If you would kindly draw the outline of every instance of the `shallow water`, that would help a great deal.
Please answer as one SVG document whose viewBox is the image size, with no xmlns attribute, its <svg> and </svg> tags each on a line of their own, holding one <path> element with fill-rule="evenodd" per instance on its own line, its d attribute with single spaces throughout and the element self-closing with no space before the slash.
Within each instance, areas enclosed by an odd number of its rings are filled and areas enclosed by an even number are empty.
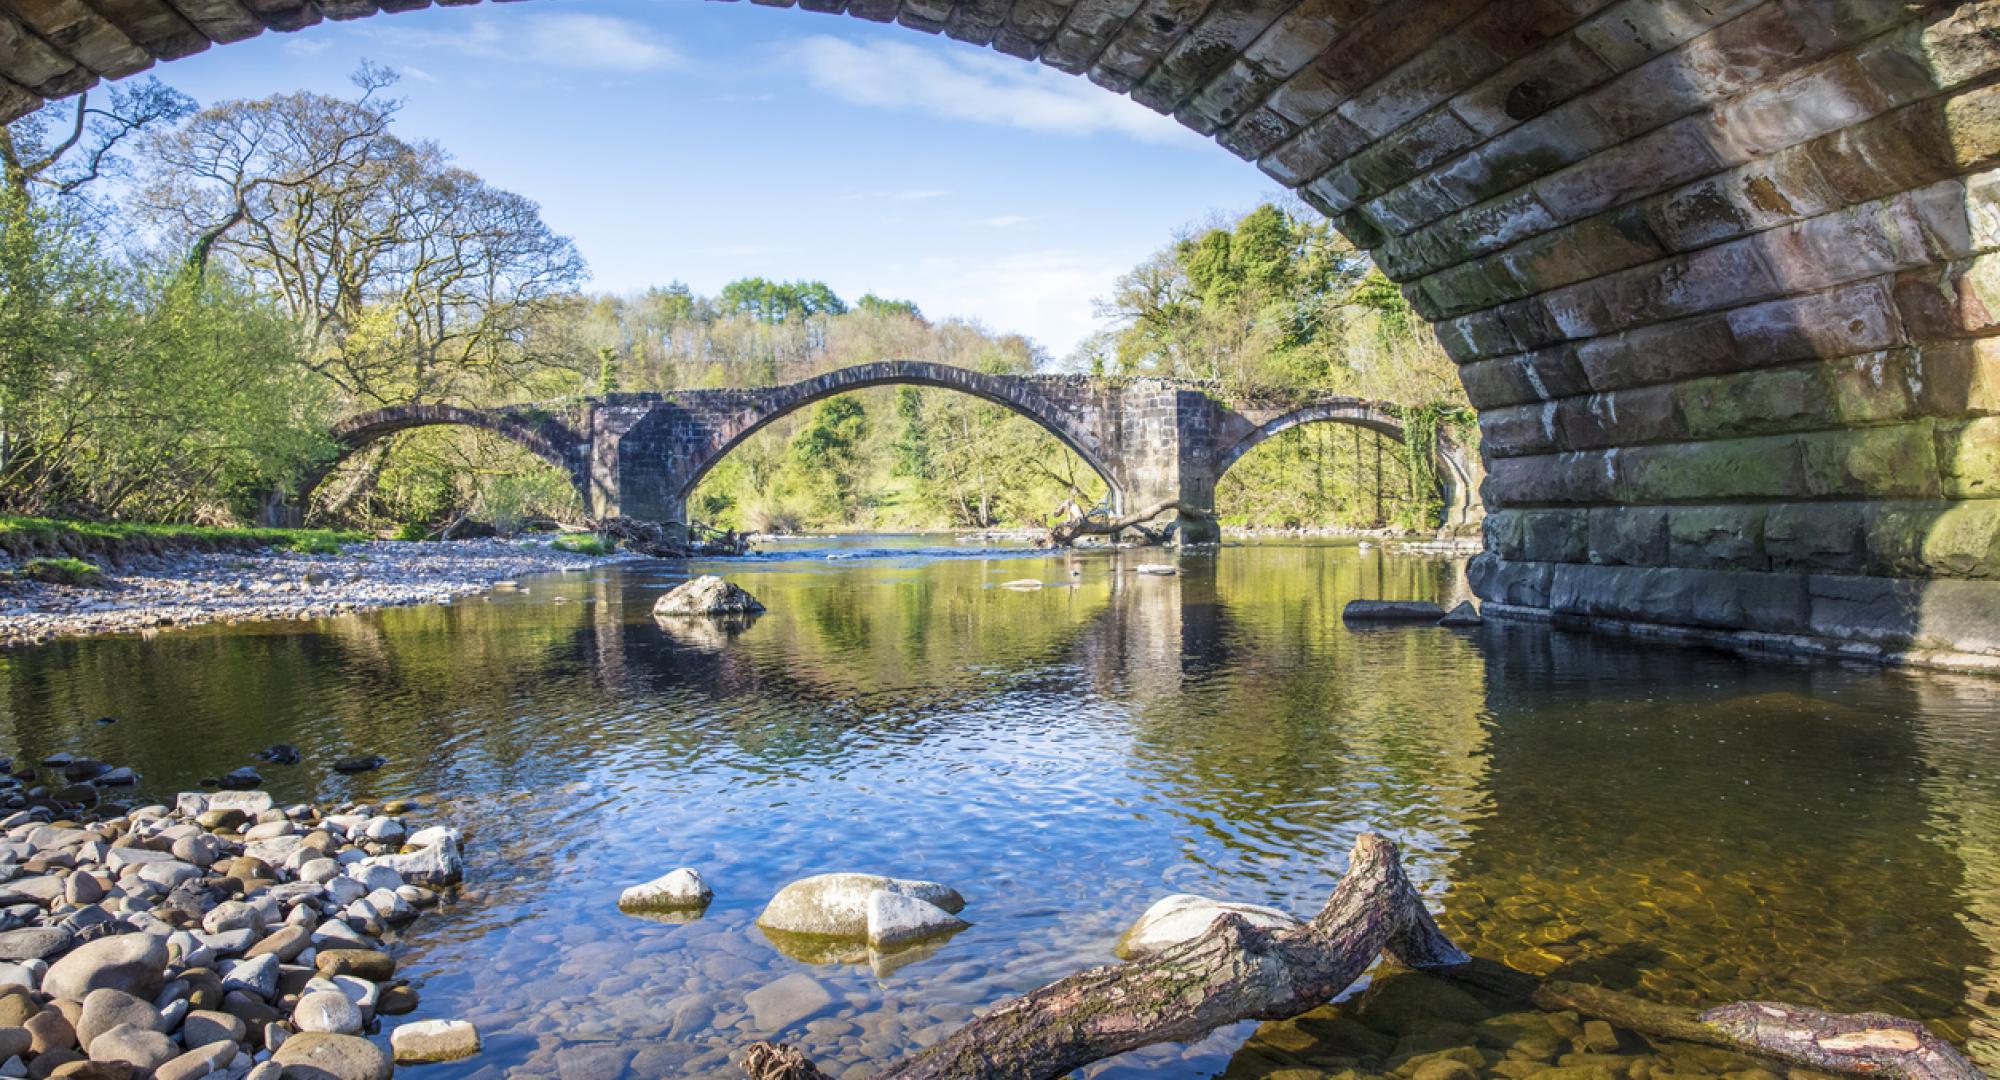
<svg viewBox="0 0 2000 1080">
<path fill-rule="evenodd" d="M 401 948 L 424 998 L 416 1018 L 467 1017 L 482 1027 L 487 1053 L 419 1075 L 599 1079 L 729 1073 L 728 1052 L 773 1034 L 858 1075 L 945 1035 L 980 1006 L 1106 959 L 1120 931 L 1155 898 L 1180 890 L 1316 911 L 1361 830 L 1393 835 L 1449 931 L 1472 952 L 1685 1005 L 1753 997 L 1920 1016 L 2000 1069 L 2000 682 L 1598 640 L 1532 627 L 1346 629 L 1338 611 L 1352 597 L 1453 599 L 1463 587 L 1457 565 L 1332 545 L 1267 543 L 1182 559 L 1171 579 L 1128 572 L 1157 553 L 1042 554 L 873 537 L 792 543 L 777 556 L 689 567 L 648 562 L 543 578 L 453 606 L 0 650 L 0 720 L 7 748 L 32 759 L 64 748 L 140 768 L 147 792 L 166 793 L 242 764 L 273 741 L 300 745 L 304 766 L 260 766 L 279 799 L 420 796 L 468 832 L 471 885 L 462 901 L 416 923 Z M 1412 1053 L 1463 1046 L 1471 1072 L 1519 1079 L 1559 1064 L 1630 1080 L 1748 1069 L 1722 1056 L 1655 1054 L 1628 1039 L 1619 1058 L 1589 1061 L 1466 1011 L 1419 1031 L 1393 1012 L 1403 979 L 1295 1024 L 1237 1025 L 1190 1047 L 1155 1047 L 1099 1068 L 1101 1076 L 1308 1075 L 1389 1072 Z M 933 952 L 876 964 L 813 964 L 781 954 L 751 923 L 765 900 L 789 879 L 839 868 L 939 879 L 965 892 L 972 927 Z M 741 632 L 655 623 L 651 601 L 689 573 L 721 569 L 772 609 Z M 679 926 L 620 914 L 618 889 L 682 864 L 700 867 L 719 897 L 700 921 Z M 822 984 L 830 1004 L 775 1033 L 759 1029 L 743 995 L 799 971 Z M 330 773 L 334 757 L 382 752 L 391 765 L 357 778 Z M 1028 576 L 1052 583 L 1037 592 L 995 587 Z"/>
</svg>

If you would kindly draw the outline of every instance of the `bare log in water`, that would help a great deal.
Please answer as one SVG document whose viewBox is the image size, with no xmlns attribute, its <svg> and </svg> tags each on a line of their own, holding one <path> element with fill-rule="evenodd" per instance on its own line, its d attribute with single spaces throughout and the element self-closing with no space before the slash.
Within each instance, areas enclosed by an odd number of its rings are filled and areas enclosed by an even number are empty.
<svg viewBox="0 0 2000 1080">
<path fill-rule="evenodd" d="M 1146 524 L 1171 511 L 1191 516 L 1201 516 L 1202 512 L 1176 500 L 1168 500 L 1156 504 L 1139 512 L 1116 518 L 1095 518 L 1086 513 L 1050 526 L 1048 540 L 1051 546 L 1068 547 L 1081 537 L 1088 536 L 1113 535 L 1126 530 L 1139 532 L 1150 543 L 1156 544 L 1165 542 L 1166 530 L 1151 530 L 1144 528 Z"/>
<path fill-rule="evenodd" d="M 1356 841 L 1348 869 L 1325 908 L 1306 926 L 1280 931 L 1258 929 L 1235 915 L 1223 915 L 1201 936 L 1144 959 L 1087 970 L 992 1008 L 934 1047 L 889 1066 L 881 1080 L 1051 1080 L 1088 1064 L 1154 1043 L 1194 1041 L 1218 1027 L 1244 1020 L 1276 1020 L 1294 1018 L 1337 998 L 1382 954 L 1414 968 L 1492 985 L 1495 970 L 1509 992 L 1527 992 L 1545 1009 L 1571 1009 L 1642 1034 L 1707 1044 L 1834 1072 L 1925 1080 L 1985 1080 L 1982 1073 L 1947 1043 L 1914 1021 L 1877 1014 L 1841 1015 L 1787 1005 L 1739 1002 L 1698 1013 L 1583 984 L 1538 980 L 1500 965 L 1475 964 L 1441 932 L 1402 869 L 1395 845 L 1366 833 Z M 749 1049 L 742 1066 L 752 1080 L 822 1080 L 824 1074 L 796 1048 L 760 1042 Z"/>
</svg>

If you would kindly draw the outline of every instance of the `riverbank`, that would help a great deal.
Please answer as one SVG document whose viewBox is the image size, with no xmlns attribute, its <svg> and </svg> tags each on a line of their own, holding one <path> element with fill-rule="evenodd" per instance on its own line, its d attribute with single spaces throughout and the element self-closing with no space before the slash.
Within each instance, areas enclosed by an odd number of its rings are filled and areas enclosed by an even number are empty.
<svg viewBox="0 0 2000 1080">
<path fill-rule="evenodd" d="M 525 575 L 586 568 L 627 556 L 591 556 L 560 550 L 541 542 L 474 540 L 437 542 L 378 541 L 348 544 L 335 552 L 310 553 L 273 549 L 254 551 L 132 556 L 118 566 L 104 566 L 104 585 L 93 587 L 23 580 L 0 581 L 0 646 L 31 644 L 66 636 L 146 631 L 207 623 L 316 618 L 384 607 L 446 602 Z M 0 575 L 15 570 L 21 561 L 0 554 Z"/>
</svg>

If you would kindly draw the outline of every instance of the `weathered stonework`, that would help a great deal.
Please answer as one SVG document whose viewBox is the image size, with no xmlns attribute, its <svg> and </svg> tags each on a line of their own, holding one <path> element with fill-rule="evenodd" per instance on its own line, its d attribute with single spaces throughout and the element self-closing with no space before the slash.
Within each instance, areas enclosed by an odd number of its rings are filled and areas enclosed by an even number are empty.
<svg viewBox="0 0 2000 1080">
<path fill-rule="evenodd" d="M 666 394 L 614 394 L 572 402 L 555 411 L 521 407 L 485 411 L 436 404 L 388 408 L 351 417 L 332 432 L 345 458 L 383 436 L 422 425 L 453 424 L 479 427 L 508 438 L 565 471 L 592 515 L 686 524 L 686 502 L 707 472 L 742 441 L 777 418 L 838 394 L 879 386 L 912 385 L 950 389 L 1000 404 L 1033 420 L 1078 454 L 1110 486 L 1115 510 L 1134 511 L 1168 502 L 1181 504 L 1180 531 L 1184 543 L 1216 540 L 1213 500 L 1217 482 L 1244 454 L 1272 436 L 1304 423 L 1348 423 L 1401 440 L 1403 431 L 1395 415 L 1376 403 L 1338 396 L 1304 401 L 1223 400 L 1201 385 L 1154 379 L 1112 381 L 1060 376 L 1001 376 L 930 362 L 888 361 L 839 369 L 799 382 L 774 387 L 690 390 Z M 1436 454 L 1448 524 L 1458 526 L 1478 520 L 1478 464 L 1443 435 Z M 300 516 L 294 499 L 274 495 L 266 516 L 273 525 L 294 522 Z M 308 493 L 339 463 L 336 458 L 305 478 L 297 490 Z"/>
<path fill-rule="evenodd" d="M 1474 567 L 1474 587 L 1503 609 L 1622 629 L 1652 627 L 1886 651 L 1952 651 L 2000 660 L 1989 586 L 2000 578 L 1987 504 L 2000 480 L 2000 131 L 2000 0 L 1234 0 L 798 0 L 802 9 L 904 24 L 1074 72 L 1179 119 L 1295 190 L 1365 248 L 1435 325 L 1483 419 L 1490 549 Z M 376 0 L 8 1 L 0 4 L 0 118 L 216 42 L 375 12 Z M 1121 491 L 1201 495 L 1205 416 L 1153 391 L 1119 391 L 1114 425 L 1089 428 L 1125 456 Z M 607 402 L 592 458 L 658 452 L 662 418 Z M 678 494 L 663 472 L 618 495 L 667 507 Z M 1170 413 L 1185 439 L 1172 454 L 1143 431 Z"/>
</svg>

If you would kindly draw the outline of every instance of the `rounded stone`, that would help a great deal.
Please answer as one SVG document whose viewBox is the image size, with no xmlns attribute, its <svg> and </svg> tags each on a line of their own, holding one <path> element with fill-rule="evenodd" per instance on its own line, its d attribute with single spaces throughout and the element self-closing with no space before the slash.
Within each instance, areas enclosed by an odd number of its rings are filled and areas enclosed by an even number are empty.
<svg viewBox="0 0 2000 1080">
<path fill-rule="evenodd" d="M 247 1038 L 247 1025 L 239 1018 L 223 1012 L 210 1010 L 194 1010 L 189 1013 L 182 1026 L 182 1040 L 189 1046 L 198 1047 L 221 1041 L 241 1043 Z"/>
<path fill-rule="evenodd" d="M 361 1033 L 365 1022 L 360 1007 L 345 994 L 337 991 L 320 990 L 308 993 L 301 997 L 292 1014 L 293 1023 L 298 1031 L 352 1035 Z"/>
<path fill-rule="evenodd" d="M 108 936 L 87 942 L 56 961 L 44 976 L 42 991 L 50 996 L 81 1001 L 94 989 L 105 988 L 121 990 L 147 1000 L 159 992 L 169 957 L 164 937 L 140 933 L 128 933 Z"/>
<path fill-rule="evenodd" d="M 475 1055 L 481 1050 L 481 1040 L 473 1024 L 460 1020 L 427 1020 L 400 1025 L 391 1032 L 391 1041 L 395 1062 L 399 1064 L 419 1064 L 454 1061 Z"/>
<path fill-rule="evenodd" d="M 897 879 L 862 873 L 830 873 L 805 878 L 783 887 L 756 920 L 759 926 L 771 930 L 817 936 L 862 939 L 867 935 L 869 897 L 878 890 L 922 900 L 955 915 L 964 908 L 964 899 L 954 890 L 938 883 Z"/>
<path fill-rule="evenodd" d="M 88 1052 L 97 1038 L 117 1027 L 130 1026 L 148 1030 L 158 1030 L 161 1025 L 161 1015 L 149 1002 L 119 990 L 100 987 L 83 999 L 81 1016 L 74 1029 L 82 1049 Z"/>
<path fill-rule="evenodd" d="M 368 1040 L 357 1036 L 314 1032 L 303 1032 L 287 1038 L 271 1059 L 282 1067 L 284 1080 L 388 1080 L 394 1069 L 388 1054 Z"/>
<path fill-rule="evenodd" d="M 320 974 L 329 977 L 346 974 L 378 982 L 393 978 L 396 965 L 393 957 L 377 949 L 324 949 L 316 954 L 315 967 Z"/>
<path fill-rule="evenodd" d="M 689 910 L 705 908 L 713 899 L 713 892 L 696 869 L 682 866 L 648 882 L 626 888 L 619 896 L 618 907 L 627 910 Z"/>
<path fill-rule="evenodd" d="M 166 1034 L 128 1024 L 115 1027 L 98 1035 L 90 1044 L 89 1060 L 101 1062 L 124 1062 L 143 1074 L 152 1072 L 181 1054 L 182 1050 Z"/>
<path fill-rule="evenodd" d="M 1191 894 L 1174 894 L 1162 899 L 1147 909 L 1123 934 L 1114 949 L 1115 956 L 1129 960 L 1154 954 L 1171 946 L 1200 937 L 1219 918 L 1226 914 L 1233 914 L 1262 929 L 1283 930 L 1304 925 L 1295 916 L 1276 908 L 1218 900 Z"/>
</svg>

